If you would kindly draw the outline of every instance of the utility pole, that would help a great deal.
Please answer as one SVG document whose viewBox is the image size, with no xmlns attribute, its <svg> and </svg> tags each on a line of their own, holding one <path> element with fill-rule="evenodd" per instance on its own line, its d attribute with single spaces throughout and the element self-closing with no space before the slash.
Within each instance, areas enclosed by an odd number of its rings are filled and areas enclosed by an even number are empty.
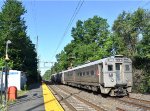
<svg viewBox="0 0 150 111">
<path fill-rule="evenodd" d="M 7 94 L 8 82 L 8 71 L 7 60 L 5 60 L 5 101 L 7 104 Z"/>
</svg>

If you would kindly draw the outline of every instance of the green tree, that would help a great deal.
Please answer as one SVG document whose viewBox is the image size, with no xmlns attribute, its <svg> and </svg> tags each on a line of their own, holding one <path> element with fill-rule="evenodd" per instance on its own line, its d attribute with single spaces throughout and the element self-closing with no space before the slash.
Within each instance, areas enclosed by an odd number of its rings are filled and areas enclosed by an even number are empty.
<svg viewBox="0 0 150 111">
<path fill-rule="evenodd" d="M 76 66 L 82 64 L 83 64 L 88 61 L 92 61 L 97 60 L 110 55 L 111 53 L 112 45 L 112 41 L 109 30 L 108 31 L 109 26 L 107 22 L 107 20 L 97 16 L 92 17 L 94 18 L 89 18 L 88 20 L 84 21 L 78 20 L 75 27 L 72 28 L 71 34 L 73 38 L 73 40 L 68 44 L 64 47 L 64 51 L 63 51 L 55 57 L 58 59 L 54 66 L 55 72 L 58 72 L 70 68 L 68 67 Z"/>
<path fill-rule="evenodd" d="M 149 34 L 150 28 L 150 11 L 140 8 L 137 9 L 137 10 L 132 13 L 127 12 L 123 11 L 118 17 L 115 21 L 112 30 L 113 28 L 114 34 L 113 32 L 114 43 L 117 54 L 122 54 L 127 56 L 131 58 L 133 62 L 133 74 L 134 86 L 134 90 L 138 91 L 139 92 L 150 92 L 150 71 L 148 67 L 150 66 L 149 62 L 150 60 L 149 56 L 150 54 L 150 32 Z"/>
<path fill-rule="evenodd" d="M 75 44 L 72 52 L 75 57 L 75 61 L 74 64 L 77 65 L 82 63 L 82 64 L 86 62 L 87 61 L 92 61 L 100 59 L 109 55 L 110 55 L 110 51 L 108 52 L 109 49 L 106 48 L 109 48 L 104 45 L 106 45 L 105 43 L 106 41 L 110 41 L 112 39 L 109 39 L 110 34 L 109 29 L 108 31 L 109 26 L 107 22 L 107 20 L 97 16 L 92 17 L 94 18 L 89 18 L 89 19 L 83 22 L 80 20 L 77 21 L 76 25 L 77 26 L 72 28 L 72 36 L 74 40 L 74 42 L 71 42 Z M 111 45 L 110 43 L 109 45 Z M 112 49 L 112 46 L 111 47 Z"/>
<path fill-rule="evenodd" d="M 37 79 L 37 57 L 36 59 L 37 54 L 36 53 L 34 43 L 33 45 L 29 37 L 27 36 L 26 31 L 27 26 L 25 25 L 25 21 L 23 16 L 26 12 L 25 8 L 23 7 L 22 2 L 15 0 L 7 0 L 4 3 L 3 7 L 2 5 L 2 11 L 0 14 L 0 38 L 1 44 L 0 42 L 1 49 L 0 47 L 0 52 L 2 52 L 2 55 L 5 55 L 5 48 L 6 42 L 7 40 L 11 40 L 12 44 L 9 47 L 9 54 L 10 62 L 13 63 L 12 67 L 10 68 L 20 70 L 27 72 L 28 76 L 33 81 Z"/>
<path fill-rule="evenodd" d="M 128 56 L 132 57 L 132 58 L 140 53 L 140 50 L 138 53 L 138 48 L 139 42 L 140 42 L 143 36 L 144 37 L 146 33 L 144 32 L 148 30 L 146 29 L 145 31 L 145 27 L 148 27 L 147 24 L 150 20 L 149 15 L 150 17 L 149 11 L 140 8 L 133 13 L 128 13 L 124 11 L 118 16 L 117 21 L 116 19 L 112 28 L 114 32 L 115 36 L 116 44 L 117 42 L 116 46 L 118 50 L 117 51 L 122 54 Z M 141 35 L 142 37 L 139 36 Z"/>
<path fill-rule="evenodd" d="M 42 78 L 45 80 L 49 81 L 50 80 L 51 70 L 47 70 L 43 76 Z"/>
<path fill-rule="evenodd" d="M 68 59 L 66 54 L 65 51 L 61 51 L 61 53 L 56 55 L 57 62 L 57 68 L 54 68 L 56 69 L 52 71 L 54 72 L 52 73 L 56 73 L 54 71 L 55 71 L 58 72 L 68 68 L 69 66 L 67 61 Z M 54 66 L 56 67 L 55 65 Z"/>
</svg>

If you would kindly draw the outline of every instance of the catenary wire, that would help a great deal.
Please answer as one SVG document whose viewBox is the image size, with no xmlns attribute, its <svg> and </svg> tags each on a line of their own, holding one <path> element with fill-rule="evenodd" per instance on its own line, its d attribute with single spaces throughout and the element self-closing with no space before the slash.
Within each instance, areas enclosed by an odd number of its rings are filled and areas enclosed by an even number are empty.
<svg viewBox="0 0 150 111">
<path fill-rule="evenodd" d="M 56 56 L 55 55 L 57 51 L 62 43 L 64 39 L 64 38 L 69 30 L 69 29 L 71 26 L 75 18 L 79 12 L 84 2 L 84 0 L 80 0 L 78 3 L 76 8 L 67 26 L 58 44 L 53 56 L 52 57 L 52 58 Z"/>
</svg>

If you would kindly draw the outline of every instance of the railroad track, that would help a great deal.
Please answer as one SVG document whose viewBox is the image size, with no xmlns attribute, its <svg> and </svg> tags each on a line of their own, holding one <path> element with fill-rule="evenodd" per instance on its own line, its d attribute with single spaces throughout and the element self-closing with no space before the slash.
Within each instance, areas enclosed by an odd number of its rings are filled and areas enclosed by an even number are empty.
<svg viewBox="0 0 150 111">
<path fill-rule="evenodd" d="M 65 91 L 62 87 L 61 89 L 63 90 L 71 95 L 72 95 L 79 100 L 92 107 L 98 111 L 105 111 L 105 109 L 90 102 L 89 101 L 82 98 L 77 95 L 77 93 L 72 93 L 69 91 L 65 89 Z M 59 88 L 60 88 L 60 87 L 59 86 Z"/>
<path fill-rule="evenodd" d="M 136 107 L 140 107 L 138 108 L 141 109 L 145 111 L 150 111 L 150 101 L 142 100 L 134 98 L 126 97 L 122 97 L 124 98 L 117 98 L 117 100 L 126 104 L 131 105 Z"/>
<path fill-rule="evenodd" d="M 114 98 L 116 102 L 117 100 L 119 104 L 122 104 L 120 105 L 117 104 L 115 109 L 117 110 L 115 111 L 124 111 L 133 110 L 131 109 L 136 110 L 137 109 L 138 110 L 139 109 L 143 111 L 143 110 L 146 111 L 150 111 L 150 101 L 141 100 L 133 98 L 125 97 L 121 98 L 107 97 L 106 99 L 108 99 L 112 100 L 112 98 L 113 98 L 114 101 Z M 112 109 L 107 109 L 110 110 Z M 70 91 L 71 93 L 71 90 Z"/>
<path fill-rule="evenodd" d="M 49 85 L 48 86 L 48 87 L 52 92 L 55 97 L 56 97 L 59 102 L 63 107 L 65 111 L 76 111 L 76 109 L 71 105 L 70 105 L 66 99 L 63 99 L 63 96 L 58 93 L 55 89 L 55 88 Z"/>
<path fill-rule="evenodd" d="M 84 106 L 89 106 L 89 108 L 93 108 L 93 111 L 99 111 L 108 110 L 125 111 L 132 110 L 130 111 L 135 110 L 146 111 L 150 111 L 150 101 L 141 100 L 133 98 L 125 97 L 121 98 L 111 97 L 103 97 L 99 94 L 93 94 L 93 93 L 78 89 L 75 88 L 62 85 L 56 85 L 57 89 L 55 87 L 55 91 L 56 89 L 59 95 L 60 93 L 59 89 L 68 95 L 64 97 L 64 96 L 60 98 L 66 99 L 71 97 L 76 98 L 76 99 L 81 102 L 77 102 L 73 100 L 75 104 L 76 103 L 79 107 L 79 104 L 87 104 Z M 71 111 L 75 111 L 80 110 L 75 108 L 77 106 L 68 101 L 66 102 L 69 102 L 67 106 L 71 106 L 76 110 L 68 110 Z M 86 111 L 92 111 L 87 108 L 88 109 L 81 107 Z"/>
<path fill-rule="evenodd" d="M 150 107 L 150 99 L 149 101 L 140 99 L 138 99 L 130 97 L 123 97 L 130 100 L 131 101 L 135 101 L 143 104 L 149 107 Z"/>
<path fill-rule="evenodd" d="M 72 111 L 80 111 L 78 110 L 83 111 L 105 111 L 104 109 L 84 99 L 76 95 L 76 93 L 72 93 L 68 91 L 65 89 L 65 90 L 59 87 L 53 86 L 48 86 L 54 91 L 54 95 L 60 96 L 58 97 L 61 98 L 59 102 L 63 101 L 66 106 Z"/>
</svg>

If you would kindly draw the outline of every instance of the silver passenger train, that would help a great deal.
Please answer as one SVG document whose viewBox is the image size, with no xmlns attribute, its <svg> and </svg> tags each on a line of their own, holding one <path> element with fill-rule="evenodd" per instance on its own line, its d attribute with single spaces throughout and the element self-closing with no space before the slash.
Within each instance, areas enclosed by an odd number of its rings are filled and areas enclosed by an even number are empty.
<svg viewBox="0 0 150 111">
<path fill-rule="evenodd" d="M 131 92 L 132 86 L 132 63 L 131 59 L 121 56 L 113 56 L 111 57 L 110 57 L 99 60 L 82 65 L 71 69 L 60 72 L 61 73 L 54 74 L 51 76 L 51 80 L 55 82 L 69 85 L 77 87 L 95 91 L 98 91 L 103 94 L 108 94 L 111 96 L 122 96 L 126 95 Z"/>
</svg>

